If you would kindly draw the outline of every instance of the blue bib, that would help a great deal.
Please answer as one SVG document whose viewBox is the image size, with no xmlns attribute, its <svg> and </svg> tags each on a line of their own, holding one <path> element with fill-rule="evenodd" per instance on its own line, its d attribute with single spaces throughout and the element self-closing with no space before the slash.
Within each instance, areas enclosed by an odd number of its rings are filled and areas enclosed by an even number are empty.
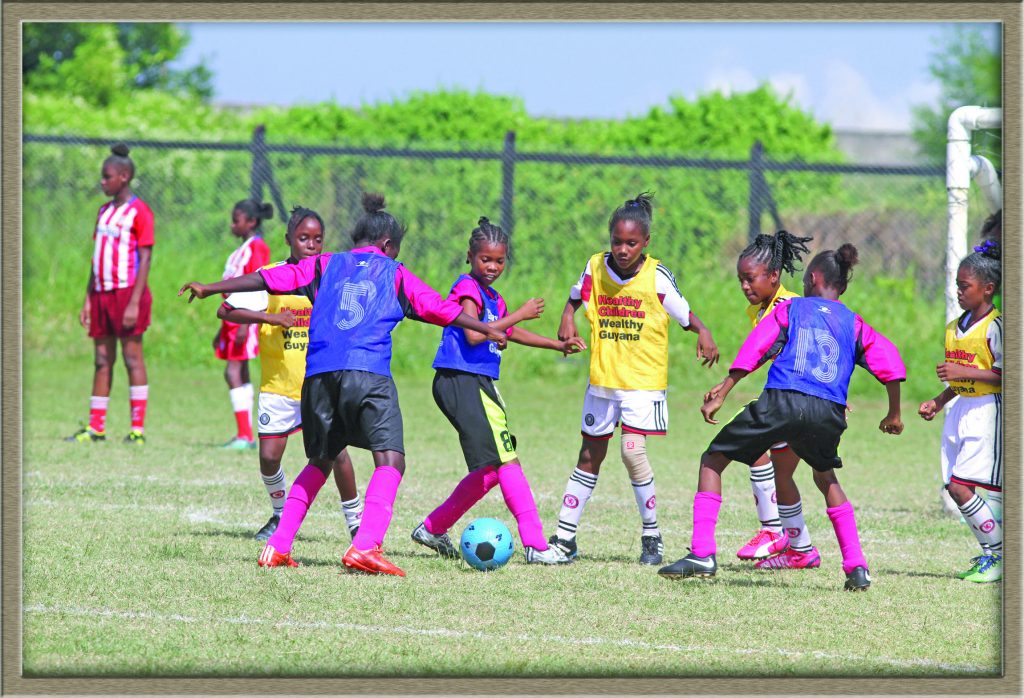
<svg viewBox="0 0 1024 698">
<path fill-rule="evenodd" d="M 338 370 L 359 370 L 389 376 L 392 351 L 391 332 L 404 315 L 395 290 L 396 275 L 399 263 L 383 255 L 371 253 L 337 253 L 332 256 L 320 283 L 311 314 L 306 367 L 306 376 Z"/>
<path fill-rule="evenodd" d="M 845 405 L 849 383 L 856 359 L 855 314 L 841 303 L 814 297 L 795 298 L 790 301 L 788 340 L 769 370 L 765 388 L 794 390 Z"/>
<path fill-rule="evenodd" d="M 436 369 L 440 368 L 457 370 L 487 376 L 496 381 L 499 377 L 501 354 L 494 341 L 485 341 L 472 346 L 467 340 L 464 329 L 451 324 L 443 330 L 439 347 L 432 365 Z M 490 322 L 500 319 L 498 301 L 500 297 L 496 290 L 492 289 L 493 297 L 474 279 L 468 275 L 462 275 L 454 283 L 449 293 L 464 279 L 468 278 L 473 280 L 479 290 L 483 311 L 479 319 L 484 322 Z"/>
</svg>

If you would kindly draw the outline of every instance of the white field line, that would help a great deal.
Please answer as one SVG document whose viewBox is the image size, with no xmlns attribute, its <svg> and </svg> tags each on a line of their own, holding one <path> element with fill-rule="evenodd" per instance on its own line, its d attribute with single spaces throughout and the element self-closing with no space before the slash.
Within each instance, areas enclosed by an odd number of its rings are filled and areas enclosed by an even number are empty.
<svg viewBox="0 0 1024 698">
<path fill-rule="evenodd" d="M 396 635 L 429 637 L 462 638 L 485 641 L 520 644 L 534 642 L 574 646 L 608 646 L 670 653 L 701 654 L 773 655 L 794 659 L 809 658 L 826 661 L 880 663 L 899 668 L 931 668 L 945 672 L 966 673 L 995 672 L 997 668 L 966 664 L 952 664 L 925 659 L 902 659 L 879 656 L 875 657 L 839 654 L 817 651 L 788 650 L 783 648 L 738 648 L 650 643 L 638 640 L 595 637 L 578 638 L 555 635 L 495 634 L 446 628 L 417 628 L 405 626 L 383 627 L 357 624 L 320 621 L 267 620 L 243 617 L 231 618 L 201 618 L 179 614 L 160 614 L 142 611 L 124 611 L 63 606 L 59 607 L 36 604 L 23 607 L 25 613 L 80 616 L 91 618 L 112 618 L 130 620 L 146 620 L 169 623 L 199 624 L 214 626 L 220 624 L 264 626 L 287 629 L 333 630 L 378 635 Z"/>
</svg>

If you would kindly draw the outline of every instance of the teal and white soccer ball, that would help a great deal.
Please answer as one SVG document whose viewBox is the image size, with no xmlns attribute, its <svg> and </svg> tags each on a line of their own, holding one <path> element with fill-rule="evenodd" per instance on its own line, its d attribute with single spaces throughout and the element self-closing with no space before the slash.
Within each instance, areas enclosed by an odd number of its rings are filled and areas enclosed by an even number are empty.
<svg viewBox="0 0 1024 698">
<path fill-rule="evenodd" d="M 470 523 L 463 532 L 460 541 L 460 551 L 464 560 L 473 568 L 483 571 L 495 570 L 506 564 L 514 553 L 514 540 L 507 526 L 499 520 L 491 518 L 479 518 Z"/>
</svg>

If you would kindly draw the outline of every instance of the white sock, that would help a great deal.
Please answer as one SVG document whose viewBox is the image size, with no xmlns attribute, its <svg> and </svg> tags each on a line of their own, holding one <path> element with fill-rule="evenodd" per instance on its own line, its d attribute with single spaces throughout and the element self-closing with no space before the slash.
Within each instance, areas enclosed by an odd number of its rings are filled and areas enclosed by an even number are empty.
<svg viewBox="0 0 1024 698">
<path fill-rule="evenodd" d="M 347 527 L 350 533 L 357 527 L 361 525 L 361 519 L 363 512 L 363 506 L 361 498 L 357 493 L 356 498 L 346 501 L 341 499 L 341 505 L 343 513 L 345 517 Z"/>
<path fill-rule="evenodd" d="M 564 540 L 571 540 L 575 538 L 579 522 L 586 503 L 592 495 L 597 483 L 597 475 L 585 472 L 575 467 L 573 472 L 568 480 L 560 509 L 556 533 L 558 537 Z"/>
<path fill-rule="evenodd" d="M 774 465 L 770 463 L 764 466 L 750 467 L 749 474 L 757 512 L 762 529 L 767 529 L 777 533 L 781 532 L 782 528 L 779 511 L 776 501 L 776 492 L 774 474 Z"/>
<path fill-rule="evenodd" d="M 985 552 L 1002 555 L 1003 539 L 1001 525 L 997 522 L 988 504 L 976 493 L 968 502 L 959 508 L 967 524 Z"/>
<path fill-rule="evenodd" d="M 247 411 L 251 412 L 251 403 L 252 393 L 246 391 L 246 386 L 244 385 L 237 388 L 233 388 L 229 389 L 229 396 L 231 403 L 233 412 Z M 248 384 L 251 392 L 251 384 Z"/>
<path fill-rule="evenodd" d="M 657 521 L 655 487 L 654 477 L 642 483 L 631 482 L 641 519 L 643 536 L 661 536 Z"/>
<path fill-rule="evenodd" d="M 802 502 L 798 500 L 796 504 L 787 506 L 782 504 L 778 504 L 778 509 L 785 531 L 789 538 L 789 545 L 795 552 L 808 553 L 812 548 L 811 540 L 804 519 L 802 511 Z"/>
<path fill-rule="evenodd" d="M 285 502 L 286 488 L 286 482 L 283 468 L 279 466 L 277 473 L 271 476 L 261 475 L 264 484 L 270 499 L 274 515 L 279 516 L 282 514 Z"/>
<path fill-rule="evenodd" d="M 1002 524 L 1003 494 L 1001 491 L 987 491 L 986 495 L 988 504 L 996 520 Z"/>
</svg>

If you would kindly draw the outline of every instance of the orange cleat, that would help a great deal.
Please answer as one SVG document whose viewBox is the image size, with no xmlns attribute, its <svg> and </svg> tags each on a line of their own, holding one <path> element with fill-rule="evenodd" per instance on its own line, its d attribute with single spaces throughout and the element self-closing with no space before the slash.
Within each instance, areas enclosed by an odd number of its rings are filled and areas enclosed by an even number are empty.
<svg viewBox="0 0 1024 698">
<path fill-rule="evenodd" d="M 377 546 L 367 551 L 360 551 L 351 544 L 341 560 L 349 571 L 361 572 L 369 574 L 383 574 L 404 577 L 406 573 L 383 557 L 382 547 Z"/>
<path fill-rule="evenodd" d="M 295 567 L 299 567 L 299 563 L 293 560 L 290 553 L 278 553 L 271 545 L 267 544 L 261 553 L 258 559 L 258 567 L 276 567 L 280 566 Z"/>
</svg>

